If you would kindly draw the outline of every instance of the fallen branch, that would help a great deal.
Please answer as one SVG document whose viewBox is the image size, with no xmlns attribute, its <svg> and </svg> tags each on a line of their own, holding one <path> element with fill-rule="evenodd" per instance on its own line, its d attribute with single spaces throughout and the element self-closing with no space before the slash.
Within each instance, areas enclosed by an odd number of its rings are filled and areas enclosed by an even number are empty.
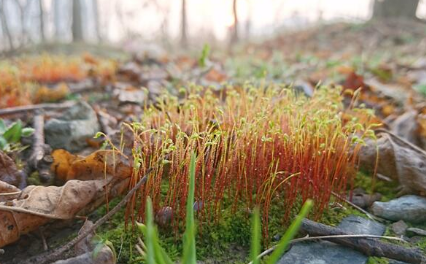
<svg viewBox="0 0 426 264">
<path fill-rule="evenodd" d="M 360 234 L 358 235 L 340 235 L 320 236 L 316 236 L 312 237 L 308 235 L 304 237 L 300 238 L 297 238 L 290 241 L 290 244 L 307 241 L 318 240 L 330 238 L 378 238 L 382 239 L 395 240 L 403 242 L 407 242 L 406 241 L 397 237 L 383 236 L 370 235 Z M 271 253 L 276 249 L 277 245 L 274 246 L 264 251 L 259 255 L 258 255 L 257 259 L 260 259 L 265 256 L 270 254 Z M 253 262 L 249 262 L 249 264 L 253 264 Z"/>
<path fill-rule="evenodd" d="M 0 116 L 29 112 L 32 112 L 38 110 L 56 110 L 68 108 L 74 105 L 75 103 L 76 102 L 72 102 L 66 101 L 68 102 L 60 103 L 49 103 L 32 105 L 24 106 L 13 107 L 0 109 Z"/>
<path fill-rule="evenodd" d="M 29 258 L 21 264 L 33 264 L 35 263 L 40 264 L 49 263 L 58 259 L 66 252 L 87 236 L 92 233 L 100 226 L 104 223 L 112 216 L 120 210 L 131 198 L 140 188 L 146 181 L 148 176 L 156 167 L 150 167 L 144 175 L 130 191 L 126 195 L 116 206 L 101 218 L 94 223 L 92 227 L 84 231 L 77 236 L 66 244 L 59 248 L 54 249 L 50 252 L 43 253 L 39 255 Z"/>
<path fill-rule="evenodd" d="M 361 252 L 368 256 L 384 257 L 387 258 L 415 264 L 422 264 L 426 263 L 426 257 L 420 250 L 407 248 L 400 246 L 366 238 L 332 237 L 334 238 L 324 238 L 325 240 L 346 246 Z M 301 226 L 302 230 L 312 236 L 345 236 L 349 234 L 338 228 L 332 227 L 309 220 L 304 219 Z"/>
</svg>

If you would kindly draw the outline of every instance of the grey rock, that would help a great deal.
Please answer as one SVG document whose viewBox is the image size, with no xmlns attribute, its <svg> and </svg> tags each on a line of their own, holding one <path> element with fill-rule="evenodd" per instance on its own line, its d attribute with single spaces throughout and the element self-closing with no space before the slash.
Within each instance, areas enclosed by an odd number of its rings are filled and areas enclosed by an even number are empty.
<svg viewBox="0 0 426 264">
<path fill-rule="evenodd" d="M 84 102 L 80 102 L 67 110 L 61 117 L 50 119 L 45 125 L 45 134 L 46 142 L 54 149 L 62 148 L 72 152 L 78 151 L 84 148 L 87 144 L 86 139 L 94 136 L 100 129 L 95 111 L 91 107 L 91 106 Z"/>
<path fill-rule="evenodd" d="M 375 235 L 380 236 L 378 235 L 383 235 L 386 229 L 384 225 L 379 223 L 362 217 L 352 215 L 343 219 L 341 223 L 338 225 L 338 229 L 339 228 L 346 232 L 354 234 L 364 234 Z"/>
<path fill-rule="evenodd" d="M 366 264 L 368 257 L 357 251 L 330 242 L 322 241 L 318 242 L 296 243 L 278 262 L 278 264 L 327 264 L 331 263 L 336 264 Z M 382 235 L 385 231 L 385 226 L 376 222 L 356 216 L 350 216 L 342 220 L 342 222 L 337 226 L 348 233 L 359 234 Z"/>
<path fill-rule="evenodd" d="M 408 196 L 403 196 L 397 199 L 392 200 L 388 202 L 375 202 L 371 209 L 373 214 L 380 217 L 390 220 L 395 221 L 403 220 L 408 222 L 417 223 L 426 222 L 426 198 L 418 196 L 412 195 L 406 195 Z"/>
<path fill-rule="evenodd" d="M 426 236 L 426 230 L 425 230 L 418 228 L 408 228 L 407 231 L 408 235 L 415 236 Z"/>
<path fill-rule="evenodd" d="M 401 221 L 396 222 L 391 225 L 391 227 L 394 233 L 401 236 L 402 235 L 404 235 L 408 227 L 408 226 L 403 220 L 399 220 Z"/>
</svg>

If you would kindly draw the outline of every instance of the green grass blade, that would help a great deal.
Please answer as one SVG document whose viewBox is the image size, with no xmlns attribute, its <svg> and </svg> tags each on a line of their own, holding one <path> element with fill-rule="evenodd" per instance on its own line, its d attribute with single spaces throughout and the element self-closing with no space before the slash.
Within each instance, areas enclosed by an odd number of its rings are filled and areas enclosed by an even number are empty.
<svg viewBox="0 0 426 264">
<path fill-rule="evenodd" d="M 153 216 L 152 201 L 148 196 L 147 200 L 146 213 L 146 226 L 139 225 L 139 229 L 144 233 L 146 240 L 146 249 L 147 247 L 146 262 L 148 264 L 174 264 L 170 258 L 160 244 L 156 229 L 154 225 Z"/>
<path fill-rule="evenodd" d="M 303 219 L 304 219 L 312 207 L 313 206 L 313 202 L 311 200 L 307 200 L 303 206 L 299 214 L 295 219 L 287 230 L 283 237 L 281 239 L 278 245 L 275 250 L 271 256 L 267 261 L 266 264 L 275 264 L 281 257 L 283 253 L 284 253 L 290 242 L 296 234 L 299 229 Z"/>
<path fill-rule="evenodd" d="M 155 259 L 155 229 L 153 221 L 153 213 L 152 202 L 150 198 L 150 197 L 147 198 L 146 213 L 146 249 L 147 247 L 146 262 L 148 264 L 156 264 Z"/>
<path fill-rule="evenodd" d="M 251 229 L 252 229 L 251 241 L 251 245 L 250 258 L 253 264 L 259 264 L 259 260 L 258 257 L 260 253 L 261 237 L 261 231 L 260 216 L 259 209 L 255 207 L 254 213 L 252 217 L 252 225 Z"/>
<path fill-rule="evenodd" d="M 195 179 L 195 170 L 196 160 L 195 153 L 191 153 L 191 158 L 189 172 L 189 191 L 187 200 L 186 217 L 186 228 L 183 239 L 184 246 L 183 253 L 182 263 L 189 264 L 196 264 L 196 260 L 195 237 L 195 226 L 193 205 L 194 203 Z"/>
</svg>

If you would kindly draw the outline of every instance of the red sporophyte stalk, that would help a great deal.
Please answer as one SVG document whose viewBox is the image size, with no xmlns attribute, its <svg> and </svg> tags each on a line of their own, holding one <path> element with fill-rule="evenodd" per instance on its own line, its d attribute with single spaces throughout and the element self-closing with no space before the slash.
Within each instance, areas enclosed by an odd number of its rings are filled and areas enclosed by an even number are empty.
<svg viewBox="0 0 426 264">
<path fill-rule="evenodd" d="M 261 208 L 264 225 L 263 235 L 268 236 L 268 214 L 273 204 L 282 208 L 284 221 L 290 216 L 290 211 L 298 199 L 304 200 L 311 199 L 315 202 L 314 218 L 318 218 L 328 205 L 332 191 L 340 194 L 344 192 L 356 173 L 359 149 L 365 137 L 371 136 L 371 123 L 368 119 L 360 123 L 355 114 L 362 110 L 343 108 L 339 89 L 321 87 L 311 99 L 295 95 L 292 90 L 275 87 L 259 88 L 250 87 L 225 89 L 218 95 L 207 89 L 200 91 L 196 87 L 191 91 L 185 91 L 180 98 L 167 94 L 159 100 L 160 104 L 157 108 L 147 107 L 140 123 L 132 124 L 138 151 L 134 151 L 134 158 L 139 161 L 139 169 L 132 184 L 151 166 L 161 163 L 138 194 L 141 206 L 139 211 L 143 219 L 146 196 L 151 196 L 156 211 L 167 206 L 172 208 L 173 221 L 176 225 L 185 218 L 185 207 L 188 191 L 188 167 L 192 151 L 197 152 L 196 183 L 196 198 L 199 218 L 204 222 L 220 217 L 224 204 L 232 204 L 232 210 L 251 210 L 256 206 Z M 167 186 L 167 191 L 162 192 L 161 186 Z M 129 207 L 134 208 L 136 200 Z M 344 115 L 346 122 L 341 122 Z"/>
</svg>

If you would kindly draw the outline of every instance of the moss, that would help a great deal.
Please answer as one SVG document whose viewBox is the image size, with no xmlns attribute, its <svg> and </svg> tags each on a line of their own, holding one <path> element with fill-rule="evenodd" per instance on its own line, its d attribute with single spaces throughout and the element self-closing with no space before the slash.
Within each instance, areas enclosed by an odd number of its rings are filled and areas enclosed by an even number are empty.
<svg viewBox="0 0 426 264">
<path fill-rule="evenodd" d="M 383 258 L 373 257 L 369 257 L 367 261 L 367 264 L 387 264 L 389 263 L 387 259 Z"/>
<path fill-rule="evenodd" d="M 247 263 L 249 254 L 251 229 L 250 231 L 250 213 L 246 210 L 241 209 L 234 212 L 230 200 L 225 197 L 220 217 L 216 222 L 214 219 L 207 220 L 203 223 L 198 222 L 198 232 L 196 241 L 197 245 L 197 258 L 205 263 L 210 263 L 214 259 L 216 264 L 218 262 L 231 263 Z M 99 229 L 98 235 L 104 240 L 108 240 L 112 242 L 117 253 L 118 263 L 141 263 L 143 260 L 135 248 L 138 236 L 143 236 L 138 230 L 131 227 L 125 228 L 125 209 L 123 208 Z M 277 198 L 271 204 L 269 212 L 269 225 L 268 229 L 269 235 L 269 239 L 262 244 L 266 247 L 269 247 L 277 243 L 276 238 L 281 236 L 285 231 L 288 225 L 283 214 L 284 210 L 282 200 Z M 182 251 L 182 236 L 184 228 L 182 225 L 176 232 L 172 227 L 159 228 L 160 241 L 167 252 L 173 260 L 178 260 Z M 345 217 L 352 215 L 366 216 L 357 210 L 349 206 L 342 207 L 331 207 L 324 212 L 319 221 L 328 225 L 335 226 Z M 303 202 L 299 198 L 294 204 L 290 211 L 290 219 L 297 214 Z M 106 206 L 101 206 L 91 217 L 97 219 L 106 213 Z M 117 198 L 108 203 L 110 208 L 116 205 L 121 199 Z M 368 176 L 362 175 L 364 183 L 368 184 Z M 166 192 L 167 188 L 166 184 L 161 186 L 162 193 Z M 240 204 L 236 208 L 246 208 L 246 204 Z M 339 202 L 332 199 L 329 203 Z M 371 262 L 380 264 L 383 262 Z M 379 186 L 382 190 L 383 186 Z"/>
<path fill-rule="evenodd" d="M 42 184 L 39 177 L 39 173 L 37 171 L 32 173 L 31 174 L 28 178 L 27 181 L 28 185 L 42 185 Z"/>
<path fill-rule="evenodd" d="M 379 193 L 383 196 L 382 197 L 381 201 L 387 201 L 391 200 L 395 198 L 397 193 L 395 190 L 398 186 L 398 182 L 386 182 L 381 180 L 375 179 L 371 176 L 364 172 L 358 172 L 358 173 L 355 179 L 355 186 L 361 188 L 363 188 L 366 192 L 370 194 L 375 193 Z"/>
</svg>

